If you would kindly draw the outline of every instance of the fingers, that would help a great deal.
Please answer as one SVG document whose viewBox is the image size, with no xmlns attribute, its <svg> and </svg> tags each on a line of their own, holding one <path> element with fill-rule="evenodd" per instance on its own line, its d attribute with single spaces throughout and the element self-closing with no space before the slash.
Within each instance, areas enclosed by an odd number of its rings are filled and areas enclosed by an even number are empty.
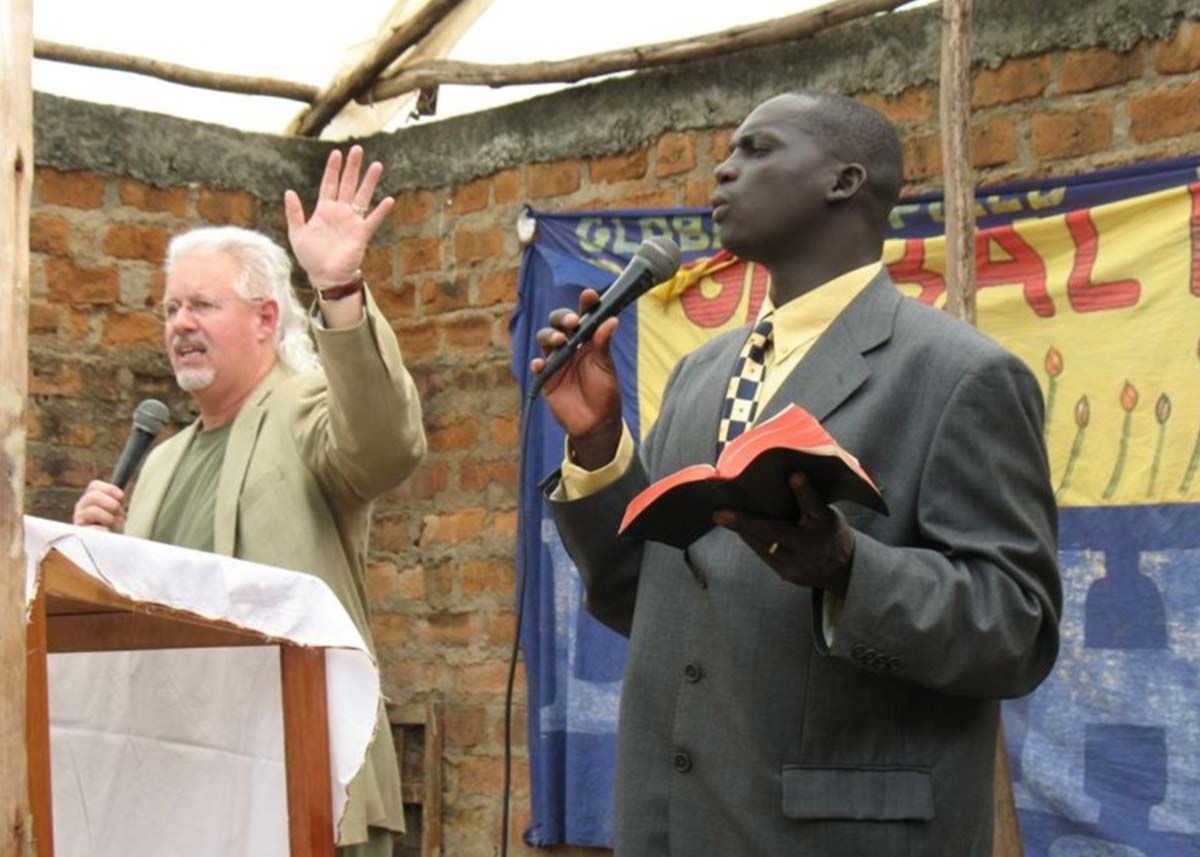
<svg viewBox="0 0 1200 857">
<path fill-rule="evenodd" d="M 789 476 L 789 485 L 793 491 L 800 509 L 802 522 L 810 520 L 829 520 L 832 516 L 832 512 L 812 482 L 803 471 L 796 471 Z"/>
<path fill-rule="evenodd" d="M 374 235 L 394 206 L 395 202 L 394 198 L 390 197 L 385 197 L 365 219 L 365 225 L 368 231 L 368 238 Z"/>
<path fill-rule="evenodd" d="M 358 189 L 358 182 L 363 156 L 363 149 L 356 145 L 351 147 L 345 162 L 345 166 L 340 178 L 340 183 L 337 189 L 337 200 L 344 202 L 351 203 L 355 202 L 355 195 Z"/>
<path fill-rule="evenodd" d="M 354 190 L 353 203 L 363 210 L 369 209 L 372 198 L 383 172 L 383 167 L 380 162 L 376 161 L 371 163 L 366 172 L 361 185 Z"/>
<path fill-rule="evenodd" d="M 87 488 L 75 506 L 72 520 L 75 525 L 99 527 L 118 532 L 123 528 L 125 513 L 123 504 L 124 492 L 115 486 L 95 479 Z"/>
<path fill-rule="evenodd" d="M 305 225 L 305 219 L 302 204 L 298 196 L 294 191 L 289 189 L 285 192 L 284 199 L 284 205 L 285 213 L 289 235 L 293 235 Z"/>
<path fill-rule="evenodd" d="M 339 178 L 342 162 L 342 153 L 335 149 L 329 155 L 319 189 L 318 200 L 332 200 L 337 198 Z"/>
</svg>

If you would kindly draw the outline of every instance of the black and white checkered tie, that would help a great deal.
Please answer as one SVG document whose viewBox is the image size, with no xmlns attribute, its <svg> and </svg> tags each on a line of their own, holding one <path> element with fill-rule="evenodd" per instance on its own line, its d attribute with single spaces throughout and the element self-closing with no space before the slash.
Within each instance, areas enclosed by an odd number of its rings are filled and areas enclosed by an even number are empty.
<svg viewBox="0 0 1200 857">
<path fill-rule="evenodd" d="M 769 312 L 757 324 L 751 333 L 740 355 L 729 383 L 722 411 L 718 434 L 718 454 L 731 441 L 740 435 L 753 424 L 756 413 L 765 370 L 765 352 L 772 335 L 773 323 Z"/>
</svg>

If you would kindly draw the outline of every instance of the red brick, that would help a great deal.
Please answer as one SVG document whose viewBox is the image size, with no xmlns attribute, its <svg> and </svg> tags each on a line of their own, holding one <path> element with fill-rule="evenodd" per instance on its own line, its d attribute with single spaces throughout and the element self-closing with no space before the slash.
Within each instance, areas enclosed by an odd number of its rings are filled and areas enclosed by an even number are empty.
<svg viewBox="0 0 1200 857">
<path fill-rule="evenodd" d="M 419 290 L 421 311 L 426 316 L 445 313 L 470 306 L 470 293 L 468 281 L 462 280 L 449 281 L 441 280 L 429 280 L 420 285 Z"/>
<path fill-rule="evenodd" d="M 710 148 L 710 153 L 714 166 L 718 165 L 728 158 L 730 154 L 731 142 L 735 129 L 731 128 L 718 130 L 713 132 Z"/>
<path fill-rule="evenodd" d="M 1127 106 L 1131 133 L 1136 141 L 1142 143 L 1200 131 L 1200 83 L 1193 83 L 1180 89 L 1158 92 L 1130 100 Z"/>
<path fill-rule="evenodd" d="M 243 226 L 249 226 L 253 224 L 257 207 L 257 199 L 245 191 L 227 191 L 201 188 L 197 199 L 196 210 L 203 219 L 213 224 L 229 224 Z"/>
<path fill-rule="evenodd" d="M 371 634 L 375 644 L 380 649 L 386 646 L 404 647 L 409 643 L 412 637 L 410 617 L 402 614 L 377 612 L 371 615 L 370 624 Z"/>
<path fill-rule="evenodd" d="M 486 208 L 489 202 L 491 183 L 488 179 L 479 179 L 458 187 L 453 193 L 450 202 L 450 210 L 452 214 L 460 215 L 482 210 Z"/>
<path fill-rule="evenodd" d="M 489 615 L 487 625 L 487 640 L 492 646 L 511 647 L 516 634 L 516 617 L 514 612 L 510 611 Z M 514 590 L 509 589 L 505 595 L 511 594 Z"/>
<path fill-rule="evenodd" d="M 1113 137 L 1113 111 L 1111 106 L 1094 105 L 1086 109 L 1077 111 L 1037 114 L 1031 118 L 1031 143 L 1034 156 L 1043 160 L 1050 160 L 1081 156 L 1104 150 L 1111 146 Z"/>
<path fill-rule="evenodd" d="M 370 534 L 370 541 L 373 548 L 385 551 L 401 551 L 412 547 L 416 540 L 415 531 L 416 526 L 412 515 L 402 513 L 376 514 L 372 523 Z"/>
<path fill-rule="evenodd" d="M 638 151 L 610 156 L 593 158 L 588 161 L 589 177 L 592 182 L 611 183 L 621 181 L 643 178 L 646 173 L 648 165 L 648 149 L 640 149 Z"/>
<path fill-rule="evenodd" d="M 411 499 L 424 500 L 432 499 L 447 489 L 449 481 L 449 468 L 447 464 L 424 462 L 409 478 L 404 484 L 388 493 L 387 497 L 399 500 Z"/>
<path fill-rule="evenodd" d="M 400 240 L 399 244 L 401 268 L 402 274 L 407 275 L 418 272 L 436 271 L 441 269 L 442 263 L 441 238 L 412 238 Z"/>
<path fill-rule="evenodd" d="M 44 456 L 26 456 L 26 484 L 32 488 L 45 488 L 53 486 L 63 488 L 82 488 L 100 475 L 96 464 L 82 462 L 57 452 Z"/>
<path fill-rule="evenodd" d="M 165 230 L 156 226 L 140 226 L 128 224 L 114 224 L 107 232 L 103 241 L 103 251 L 110 256 L 123 259 L 138 259 L 158 264 L 164 260 L 169 236 Z"/>
<path fill-rule="evenodd" d="M 511 560 L 478 560 L 465 563 L 459 570 L 460 589 L 464 597 L 471 598 L 486 594 L 510 594 L 514 591 L 515 575 Z"/>
<path fill-rule="evenodd" d="M 715 188 L 715 178 L 710 176 L 705 178 L 696 178 L 690 177 L 685 181 L 684 196 L 684 204 L 688 206 L 703 207 L 709 207 Z"/>
<path fill-rule="evenodd" d="M 462 693 L 475 695 L 497 695 L 505 692 L 508 664 L 499 660 L 484 663 L 465 665 L 459 668 L 455 677 L 455 686 Z M 518 664 L 515 686 L 519 697 L 524 696 L 524 670 L 522 664 Z"/>
<path fill-rule="evenodd" d="M 1155 67 L 1158 72 L 1164 74 L 1174 74 L 1191 72 L 1200 69 L 1200 23 L 1193 21 L 1184 21 L 1171 39 L 1158 45 L 1155 54 Z"/>
<path fill-rule="evenodd" d="M 1062 94 L 1087 92 L 1129 81 L 1141 75 L 1143 68 L 1143 59 L 1140 50 L 1123 53 L 1098 48 L 1082 50 L 1068 51 L 1064 57 L 1058 80 L 1058 91 Z"/>
<path fill-rule="evenodd" d="M 657 208 L 672 207 L 677 204 L 676 191 L 672 188 L 659 188 L 634 191 L 608 204 L 613 208 Z"/>
<path fill-rule="evenodd" d="M 472 458 L 461 463 L 460 468 L 460 488 L 467 492 L 480 492 L 486 490 L 491 484 L 496 484 L 510 492 L 515 490 L 518 476 L 516 462 L 510 459 L 487 461 L 482 461 Z"/>
<path fill-rule="evenodd" d="M 384 671 L 388 684 L 403 689 L 404 695 L 411 696 L 432 691 L 446 691 L 451 683 L 451 670 L 442 662 L 417 661 L 406 656 L 387 660 Z"/>
<path fill-rule="evenodd" d="M 65 364 L 58 360 L 39 358 L 38 354 L 31 354 L 29 361 L 29 373 L 28 390 L 30 395 L 78 396 L 83 390 L 82 372 L 78 366 Z M 122 429 L 128 430 L 127 423 Z"/>
<path fill-rule="evenodd" d="M 121 179 L 118 184 L 118 192 L 121 203 L 149 212 L 166 212 L 179 217 L 185 217 L 187 210 L 188 192 L 186 188 L 159 188 L 131 179 Z"/>
<path fill-rule="evenodd" d="M 486 733 L 486 710 L 478 706 L 466 706 L 456 705 L 447 707 L 444 716 L 444 733 L 446 744 L 451 747 L 472 748 L 482 742 Z"/>
<path fill-rule="evenodd" d="M 70 231 L 69 223 L 63 218 L 54 215 L 42 214 L 32 214 L 29 221 L 30 231 L 30 239 L 29 246 L 31 251 L 43 253 L 50 255 L 63 257 L 71 255 L 69 243 Z"/>
<path fill-rule="evenodd" d="M 656 144 L 655 149 L 656 162 L 654 174 L 660 178 L 687 172 L 696 166 L 696 155 L 694 139 L 690 133 L 668 132 L 661 135 Z"/>
<path fill-rule="evenodd" d="M 498 511 L 494 514 L 492 531 L 497 537 L 508 540 L 515 539 L 517 532 L 517 514 L 515 510 L 508 511 Z"/>
<path fill-rule="evenodd" d="M 503 258 L 505 249 L 505 232 L 499 228 L 479 230 L 460 228 L 454 234 L 455 258 L 460 265 Z"/>
<path fill-rule="evenodd" d="M 979 108 L 1011 103 L 1041 96 L 1050 80 L 1050 62 L 1047 56 L 1009 60 L 995 70 L 983 69 L 976 74 L 973 86 L 972 107 Z"/>
<path fill-rule="evenodd" d="M 374 299 L 386 318 L 390 319 L 411 318 L 416 314 L 415 299 L 416 290 L 411 284 L 405 283 L 393 288 L 389 282 L 378 285 L 372 285 L 371 292 Z"/>
<path fill-rule="evenodd" d="M 410 365 L 434 358 L 440 353 L 440 331 L 437 325 L 427 322 L 399 324 L 393 325 L 406 360 Z"/>
<path fill-rule="evenodd" d="M 77 265 L 66 260 L 50 259 L 45 262 L 45 273 L 48 290 L 51 298 L 64 303 L 81 304 L 104 304 L 113 303 L 118 299 L 119 287 L 118 269 L 114 266 L 92 267 Z"/>
<path fill-rule="evenodd" d="M 154 314 L 145 312 L 110 312 L 105 315 L 103 341 L 106 345 L 119 346 L 128 346 L 140 344 L 160 345 L 163 340 L 163 324 Z"/>
<path fill-rule="evenodd" d="M 434 423 L 427 423 L 427 438 L 430 452 L 451 452 L 471 449 L 477 444 L 481 428 L 476 418 L 461 414 L 456 414 L 440 419 Z"/>
<path fill-rule="evenodd" d="M 362 272 L 365 280 L 374 289 L 391 285 L 393 278 L 392 246 L 389 241 L 386 245 L 374 244 L 366 249 L 362 265 Z"/>
<path fill-rule="evenodd" d="M 395 196 L 396 202 L 393 215 L 401 224 L 414 225 L 420 224 L 427 220 L 434 209 L 436 201 L 434 193 L 428 190 L 414 190 L 400 193 Z"/>
<path fill-rule="evenodd" d="M 58 205 L 87 210 L 100 208 L 104 203 L 106 182 L 103 177 L 90 172 L 74 171 L 61 172 L 53 169 L 44 167 L 35 169 L 35 185 L 42 203 L 48 205 Z"/>
<path fill-rule="evenodd" d="M 491 797 L 499 793 L 503 786 L 504 776 L 504 758 L 499 756 L 468 756 L 457 763 L 457 775 L 459 793 L 463 795 L 475 795 Z M 513 765 L 514 773 L 516 768 L 521 766 Z"/>
<path fill-rule="evenodd" d="M 909 125 L 927 122 L 933 116 L 933 103 L 934 95 L 931 89 L 909 89 L 896 96 L 882 96 L 874 94 L 857 95 L 858 100 L 880 112 L 896 125 Z"/>
<path fill-rule="evenodd" d="M 28 330 L 31 335 L 48 334 L 57 333 L 63 321 L 64 313 L 62 306 L 38 303 L 31 303 L 29 307 Z"/>
<path fill-rule="evenodd" d="M 502 303 L 513 303 L 517 298 L 518 282 L 518 269 L 509 269 L 502 271 L 484 275 L 476 286 L 474 305 L 482 307 Z"/>
<path fill-rule="evenodd" d="M 560 196 L 577 191 L 580 187 L 581 175 L 581 164 L 577 159 L 551 163 L 533 164 L 528 167 L 528 195 L 533 199 Z"/>
<path fill-rule="evenodd" d="M 446 321 L 444 326 L 447 348 L 455 352 L 482 352 L 492 348 L 492 331 L 493 317 L 476 315 L 456 318 Z"/>
<path fill-rule="evenodd" d="M 433 614 L 416 620 L 415 625 L 420 641 L 427 644 L 439 645 L 466 646 L 476 641 L 480 636 L 479 624 L 476 614 L 467 612 Z"/>
<path fill-rule="evenodd" d="M 1018 153 L 1016 123 L 1009 120 L 999 120 L 972 127 L 972 155 L 975 167 L 995 166 L 1016 160 Z"/>
<path fill-rule="evenodd" d="M 374 601 L 404 600 L 422 602 L 426 598 L 425 570 L 420 566 L 411 566 L 401 569 L 394 563 L 386 561 L 368 563 L 366 577 L 369 596 Z"/>
<path fill-rule="evenodd" d="M 421 548 L 436 544 L 459 544 L 476 540 L 483 534 L 487 511 L 481 508 L 467 508 L 440 515 L 428 515 L 423 518 L 422 532 L 418 543 Z"/>
<path fill-rule="evenodd" d="M 493 443 L 504 448 L 514 449 L 518 446 L 520 431 L 519 418 L 515 415 L 507 416 L 493 417 L 490 422 L 490 432 Z"/>
<path fill-rule="evenodd" d="M 493 179 L 493 195 L 495 204 L 508 204 L 518 201 L 521 195 L 521 185 L 519 173 L 514 169 L 498 172 Z"/>
</svg>

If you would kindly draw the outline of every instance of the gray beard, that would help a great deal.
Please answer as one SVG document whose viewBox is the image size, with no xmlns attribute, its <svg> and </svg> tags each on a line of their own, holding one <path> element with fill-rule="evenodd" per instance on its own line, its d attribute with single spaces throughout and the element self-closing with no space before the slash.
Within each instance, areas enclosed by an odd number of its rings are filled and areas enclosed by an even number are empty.
<svg viewBox="0 0 1200 857">
<path fill-rule="evenodd" d="M 214 370 L 210 368 L 190 368 L 177 370 L 174 375 L 180 388 L 189 393 L 205 389 L 213 383 L 215 376 Z"/>
</svg>

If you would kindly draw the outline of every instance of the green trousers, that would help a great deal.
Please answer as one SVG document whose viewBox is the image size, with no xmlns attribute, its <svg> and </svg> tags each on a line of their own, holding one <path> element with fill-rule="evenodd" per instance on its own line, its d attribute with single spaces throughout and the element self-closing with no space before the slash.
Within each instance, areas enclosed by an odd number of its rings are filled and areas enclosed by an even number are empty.
<svg viewBox="0 0 1200 857">
<path fill-rule="evenodd" d="M 368 832 L 369 838 L 367 842 L 346 846 L 338 847 L 337 852 L 338 857 L 393 857 L 393 833 L 385 828 L 369 827 Z"/>
</svg>

